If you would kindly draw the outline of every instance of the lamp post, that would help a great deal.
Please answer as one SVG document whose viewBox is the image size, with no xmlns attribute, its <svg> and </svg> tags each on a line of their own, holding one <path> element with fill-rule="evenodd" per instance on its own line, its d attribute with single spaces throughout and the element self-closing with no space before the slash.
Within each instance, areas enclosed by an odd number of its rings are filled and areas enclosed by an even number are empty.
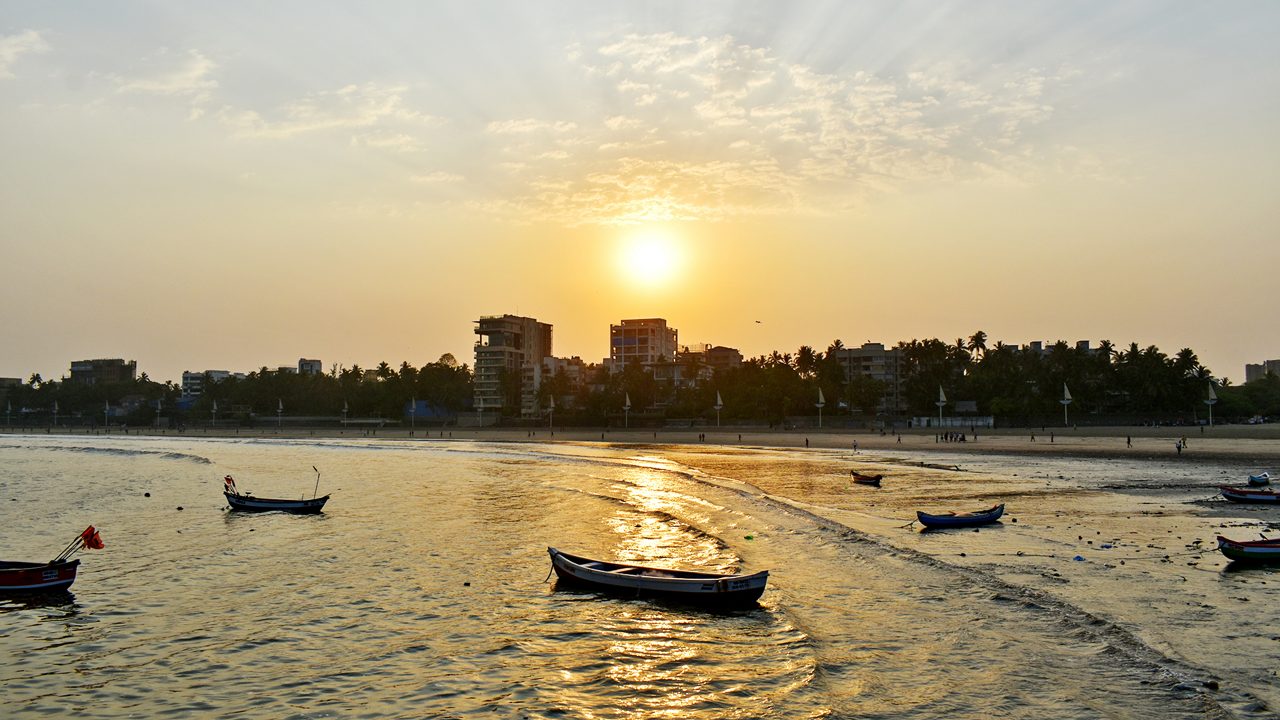
<svg viewBox="0 0 1280 720">
<path fill-rule="evenodd" d="M 483 429 L 483 409 L 484 409 L 482 404 L 479 404 L 476 406 L 478 418 L 478 429 Z"/>
<path fill-rule="evenodd" d="M 106 428 L 110 423 L 109 415 L 110 413 L 109 401 L 104 401 L 104 428 Z"/>
<path fill-rule="evenodd" d="M 625 397 L 624 407 L 623 405 L 624 413 L 624 428 L 629 428 L 629 412 L 632 406 L 629 397 L 629 393 L 624 393 Z"/>
<path fill-rule="evenodd" d="M 554 429 L 554 413 L 555 407 L 554 396 L 549 396 L 549 423 L 548 427 L 550 431 Z"/>
<path fill-rule="evenodd" d="M 342 411 L 342 423 L 344 428 L 347 423 L 347 419 L 348 411 L 349 410 L 347 401 L 344 398 L 344 403 Z"/>
<path fill-rule="evenodd" d="M 939 385 L 939 389 L 938 400 L 934 403 L 937 405 L 939 413 L 939 428 L 941 428 L 943 423 L 943 408 L 947 402 L 947 400 L 941 385 Z"/>
<path fill-rule="evenodd" d="M 1209 426 L 1213 428 L 1213 414 L 1212 412 L 1213 406 L 1218 400 L 1212 382 L 1209 382 L 1208 387 L 1208 399 L 1204 400 L 1205 404 L 1208 405 L 1209 411 Z"/>
<path fill-rule="evenodd" d="M 58 424 L 58 404 L 55 399 L 53 406 L 53 424 L 55 428 Z"/>
<path fill-rule="evenodd" d="M 411 421 L 411 429 L 416 428 L 416 397 L 411 397 L 411 405 L 410 409 Z"/>
<path fill-rule="evenodd" d="M 825 405 L 825 401 L 822 390 L 819 386 L 818 391 L 818 400 L 815 404 L 818 410 L 818 426 L 820 430 L 822 426 L 822 410 Z"/>
<path fill-rule="evenodd" d="M 217 402 L 215 399 L 212 403 L 212 424 L 216 429 L 216 417 L 218 409 Z"/>
<path fill-rule="evenodd" d="M 713 406 L 716 412 L 717 422 L 717 427 L 719 428 L 721 424 L 720 419 L 720 413 L 723 408 L 723 404 L 719 390 L 716 394 L 716 404 Z"/>
<path fill-rule="evenodd" d="M 283 406 L 282 399 L 278 399 L 278 407 L 277 411 L 278 423 L 278 433 L 282 428 L 282 420 Z"/>
<path fill-rule="evenodd" d="M 1068 416 L 1068 406 L 1073 402 L 1067 386 L 1064 382 L 1063 389 L 1063 397 L 1059 402 L 1063 405 L 1064 411 L 1064 427 L 1069 425 Z"/>
</svg>

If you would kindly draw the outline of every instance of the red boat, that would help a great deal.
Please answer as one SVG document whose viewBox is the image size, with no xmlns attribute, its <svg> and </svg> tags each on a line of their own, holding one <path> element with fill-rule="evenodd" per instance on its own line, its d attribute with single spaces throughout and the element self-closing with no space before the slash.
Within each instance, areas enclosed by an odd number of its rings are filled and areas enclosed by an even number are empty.
<svg viewBox="0 0 1280 720">
<path fill-rule="evenodd" d="M 851 470 L 850 472 L 853 482 L 859 484 L 868 485 L 876 487 L 880 487 L 883 474 L 870 475 Z"/>
<path fill-rule="evenodd" d="M 75 580 L 78 567 L 80 563 L 79 559 L 71 560 L 71 556 L 83 548 L 101 549 L 104 545 L 98 532 L 93 526 L 89 526 L 52 561 L 44 563 L 13 561 L 0 561 L 0 594 L 23 594 L 57 592 L 67 590 Z"/>
<path fill-rule="evenodd" d="M 1243 487 L 1219 486 L 1222 496 L 1230 501 L 1244 503 L 1280 503 L 1280 495 L 1271 490 L 1264 490 L 1255 488 Z"/>
</svg>

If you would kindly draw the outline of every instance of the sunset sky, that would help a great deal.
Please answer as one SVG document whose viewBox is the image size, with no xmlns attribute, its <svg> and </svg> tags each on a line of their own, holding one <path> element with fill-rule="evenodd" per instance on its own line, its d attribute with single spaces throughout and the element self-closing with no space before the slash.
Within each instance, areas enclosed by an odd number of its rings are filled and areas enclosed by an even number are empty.
<svg viewBox="0 0 1280 720">
<path fill-rule="evenodd" d="M 474 319 L 511 312 L 553 323 L 555 354 L 598 361 L 607 354 L 608 324 L 629 317 L 666 317 L 685 343 L 724 343 L 751 355 L 841 340 L 847 345 L 988 333 L 990 343 L 1088 339 L 1194 349 L 1214 373 L 1242 383 L 1245 363 L 1280 357 L 1280 132 L 1280 2 L 837 2 L 93 3 L 0 2 L 0 377 L 64 376 L 72 359 L 123 356 L 157 380 L 178 380 L 182 371 L 290 366 L 303 356 L 348 366 L 431 362 L 447 351 L 471 363 Z"/>
</svg>

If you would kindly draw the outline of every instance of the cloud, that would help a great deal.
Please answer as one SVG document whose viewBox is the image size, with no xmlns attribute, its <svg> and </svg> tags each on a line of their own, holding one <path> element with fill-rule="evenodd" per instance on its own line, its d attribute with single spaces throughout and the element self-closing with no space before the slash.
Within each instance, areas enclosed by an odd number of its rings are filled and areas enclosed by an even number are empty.
<svg viewBox="0 0 1280 720">
<path fill-rule="evenodd" d="M 16 35 L 0 36 L 0 79 L 10 79 L 15 77 L 12 70 L 21 56 L 46 52 L 51 48 L 38 31 L 28 29 Z"/>
<path fill-rule="evenodd" d="M 218 84 L 211 76 L 218 67 L 217 63 L 196 50 L 189 50 L 178 65 L 165 68 L 148 76 L 129 78 L 114 76 L 117 85 L 116 92 L 123 94 L 138 94 L 186 98 L 189 104 L 189 119 L 193 120 L 202 116 Z M 166 54 L 162 53 L 161 61 L 167 61 Z"/>
<path fill-rule="evenodd" d="M 422 174 L 418 174 L 410 176 L 410 181 L 419 184 L 453 184 L 463 182 L 464 178 L 462 176 L 442 171 L 436 171 L 430 173 Z"/>
<path fill-rule="evenodd" d="M 304 135 L 340 129 L 369 129 L 378 131 L 358 136 L 354 143 L 370 146 L 415 151 L 419 149 L 413 137 L 390 130 L 407 126 L 420 127 L 439 123 L 437 118 L 408 108 L 404 101 L 405 86 L 382 86 L 373 82 L 362 85 L 348 85 L 336 90 L 316 92 L 284 105 L 267 116 L 257 111 L 225 108 L 218 113 L 219 119 L 231 130 L 234 137 L 242 139 L 290 139 Z"/>
<path fill-rule="evenodd" d="M 894 76 L 865 70 L 834 74 L 783 59 L 767 48 L 751 46 L 727 37 L 690 37 L 663 33 L 651 35 L 628 35 L 593 49 L 576 44 L 567 55 L 599 93 L 597 117 L 497 119 L 487 125 L 488 134 L 507 138 L 500 166 L 520 171 L 509 177 L 508 199 L 479 201 L 486 210 L 569 224 L 638 222 L 647 219 L 697 219 L 762 214 L 831 212 L 919 182 L 1030 179 L 1054 148 L 1039 144 L 1030 131 L 1054 117 L 1054 94 L 1076 74 L 1069 69 L 927 66 Z"/>
</svg>

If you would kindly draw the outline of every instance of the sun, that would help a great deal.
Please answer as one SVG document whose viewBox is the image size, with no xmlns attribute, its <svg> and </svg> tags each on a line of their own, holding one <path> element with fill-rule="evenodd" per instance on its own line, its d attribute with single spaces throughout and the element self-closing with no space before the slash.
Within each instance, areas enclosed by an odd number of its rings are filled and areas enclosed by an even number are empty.
<svg viewBox="0 0 1280 720">
<path fill-rule="evenodd" d="M 647 286 L 665 285 L 673 281 L 679 273 L 681 262 L 680 248 L 674 236 L 662 230 L 654 229 L 647 229 L 635 233 L 624 239 L 619 257 L 619 265 L 623 275 L 636 284 Z"/>
</svg>

